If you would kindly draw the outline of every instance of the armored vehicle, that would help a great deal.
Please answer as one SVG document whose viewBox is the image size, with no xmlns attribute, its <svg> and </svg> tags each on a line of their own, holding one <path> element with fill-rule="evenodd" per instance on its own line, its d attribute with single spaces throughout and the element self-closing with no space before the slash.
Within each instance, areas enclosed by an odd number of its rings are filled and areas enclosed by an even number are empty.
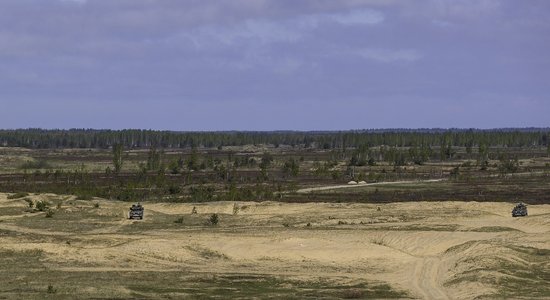
<svg viewBox="0 0 550 300">
<path fill-rule="evenodd" d="M 514 217 L 527 216 L 528 214 L 526 205 L 522 203 L 518 203 L 513 209 L 512 212 L 512 216 Z"/>
<path fill-rule="evenodd" d="M 129 219 L 143 219 L 144 210 L 143 206 L 139 203 L 137 204 L 133 204 L 130 208 L 129 215 Z"/>
</svg>

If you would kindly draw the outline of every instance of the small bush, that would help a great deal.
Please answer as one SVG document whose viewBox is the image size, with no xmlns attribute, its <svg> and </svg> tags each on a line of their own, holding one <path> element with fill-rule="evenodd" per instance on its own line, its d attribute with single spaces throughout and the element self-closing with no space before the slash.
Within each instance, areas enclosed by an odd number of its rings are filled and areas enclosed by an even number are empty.
<svg viewBox="0 0 550 300">
<path fill-rule="evenodd" d="M 99 208 L 100 206 L 101 205 L 97 202 L 93 204 L 94 209 L 95 208 Z"/>
<path fill-rule="evenodd" d="M 45 217 L 48 218 L 52 218 L 54 214 L 54 211 L 52 210 L 48 210 L 46 213 Z"/>
<path fill-rule="evenodd" d="M 180 186 L 174 185 L 172 185 L 168 187 L 168 193 L 171 195 L 180 194 L 181 192 L 182 191 Z"/>
<path fill-rule="evenodd" d="M 219 223 L 219 219 L 218 214 L 215 213 L 211 215 L 209 219 L 210 224 L 214 226 L 218 224 Z"/>
<path fill-rule="evenodd" d="M 17 199 L 21 198 L 26 197 L 30 194 L 22 192 L 21 192 L 17 193 L 14 193 L 16 194 L 10 195 L 6 198 L 8 199 Z"/>
<path fill-rule="evenodd" d="M 36 209 L 39 211 L 44 211 L 49 207 L 49 203 L 45 201 L 37 201 L 35 205 Z"/>
<path fill-rule="evenodd" d="M 57 292 L 57 288 L 56 290 L 53 285 L 50 284 L 49 286 L 48 284 L 47 293 L 52 294 L 56 293 Z"/>
<path fill-rule="evenodd" d="M 57 202 L 56 208 L 59 209 L 63 208 L 62 207 L 62 202 Z"/>
<path fill-rule="evenodd" d="M 174 222 L 174 223 L 178 223 L 179 224 L 183 223 L 184 218 L 182 217 L 177 218 Z"/>
</svg>

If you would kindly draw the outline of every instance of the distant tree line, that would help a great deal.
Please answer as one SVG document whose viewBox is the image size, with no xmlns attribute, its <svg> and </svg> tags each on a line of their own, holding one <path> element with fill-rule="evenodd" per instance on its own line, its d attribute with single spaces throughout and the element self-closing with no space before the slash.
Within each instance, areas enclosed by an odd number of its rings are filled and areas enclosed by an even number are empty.
<svg viewBox="0 0 550 300">
<path fill-rule="evenodd" d="M 156 131 L 150 130 L 106 130 L 84 129 L 56 130 L 32 129 L 0 130 L 0 146 L 9 147 L 21 147 L 37 149 L 84 148 L 105 148 L 122 147 L 126 149 L 138 149 L 156 147 L 161 149 L 170 148 L 206 147 L 211 148 L 217 147 L 268 144 L 278 147 L 280 145 L 301 146 L 305 148 L 330 149 L 339 149 L 345 151 L 349 148 L 384 146 L 397 147 L 415 147 L 409 155 L 421 160 L 430 147 L 439 147 L 441 155 L 452 156 L 452 147 L 466 147 L 467 152 L 480 147 L 538 147 L 542 146 L 550 147 L 550 128 L 523 128 L 521 129 L 494 129 L 488 130 L 466 129 L 424 129 L 412 130 L 402 129 L 380 130 L 330 131 L 273 131 L 269 132 L 249 131 L 201 132 Z M 360 163 L 368 159 L 366 153 L 357 153 Z"/>
</svg>

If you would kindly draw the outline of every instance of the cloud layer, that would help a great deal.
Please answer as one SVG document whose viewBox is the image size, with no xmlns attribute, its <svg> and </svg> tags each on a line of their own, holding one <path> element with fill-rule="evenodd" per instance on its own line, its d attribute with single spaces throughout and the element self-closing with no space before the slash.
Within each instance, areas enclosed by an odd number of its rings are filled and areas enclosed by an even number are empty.
<svg viewBox="0 0 550 300">
<path fill-rule="evenodd" d="M 43 127 L 148 128 L 181 130 L 266 129 L 339 129 L 385 127 L 467 127 L 550 126 L 550 83 L 550 22 L 547 17 L 550 7 L 546 1 L 448 0 L 417 1 L 330 0 L 223 0 L 219 1 L 179 0 L 3 0 L 0 7 L 0 128 Z"/>
</svg>

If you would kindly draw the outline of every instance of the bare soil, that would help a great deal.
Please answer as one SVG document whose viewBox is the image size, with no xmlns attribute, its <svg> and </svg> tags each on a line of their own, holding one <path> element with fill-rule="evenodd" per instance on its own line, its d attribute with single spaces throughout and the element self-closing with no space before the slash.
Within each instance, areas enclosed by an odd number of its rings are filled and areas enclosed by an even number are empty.
<svg viewBox="0 0 550 300">
<path fill-rule="evenodd" d="M 45 298 L 201 298 L 328 298 L 410 298 L 435 299 L 514 298 L 525 296 L 532 298 L 550 298 L 550 205 L 529 205 L 529 217 L 511 218 L 511 213 L 512 203 L 448 202 L 406 202 L 382 204 L 330 203 L 224 202 L 193 204 L 145 203 L 145 220 L 135 221 L 126 218 L 130 203 L 100 199 L 86 201 L 53 194 L 30 195 L 25 198 L 7 200 L 8 194 L 0 194 L 0 274 L 0 298 L 40 299 Z M 28 201 L 48 201 L 53 215 L 46 218 L 46 212 L 30 212 Z M 212 213 L 218 213 L 219 223 L 215 226 L 207 222 Z M 198 214 L 191 214 L 194 206 Z"/>
</svg>

